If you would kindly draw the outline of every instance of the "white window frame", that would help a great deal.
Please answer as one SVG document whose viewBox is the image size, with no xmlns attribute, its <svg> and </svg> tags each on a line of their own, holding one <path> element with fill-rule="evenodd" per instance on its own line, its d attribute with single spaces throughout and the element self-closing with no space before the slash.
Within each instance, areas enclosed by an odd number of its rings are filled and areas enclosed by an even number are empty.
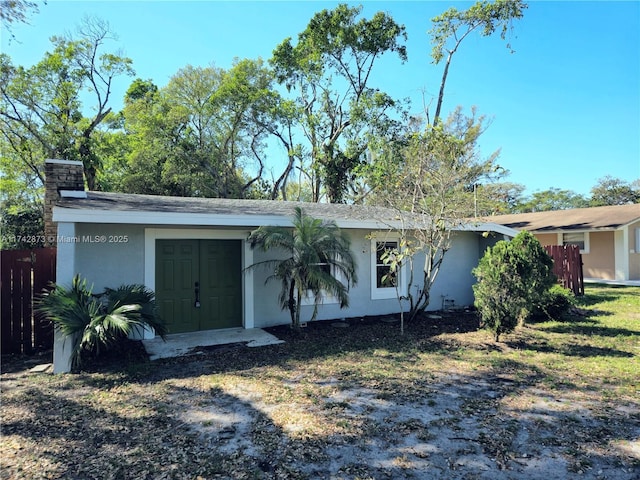
<svg viewBox="0 0 640 480">
<path fill-rule="evenodd" d="M 320 295 L 318 305 L 328 304 L 338 304 L 339 300 L 336 296 L 327 294 L 323 291 Z M 301 297 L 301 306 L 313 306 L 315 303 L 315 296 L 308 289 Z M 331 272 L 334 277 L 335 278 L 348 288 L 348 285 L 345 278 L 344 274 L 333 266 L 331 266 Z"/>
<path fill-rule="evenodd" d="M 558 244 L 563 246 L 568 243 L 564 243 L 564 234 L 582 234 L 584 239 L 584 248 L 580 249 L 580 253 L 584 254 L 588 254 L 590 250 L 589 232 L 585 231 L 578 231 L 574 232 L 568 231 L 570 232 L 560 232 L 556 235 L 558 235 Z"/>
<path fill-rule="evenodd" d="M 396 291 L 396 286 L 382 287 L 378 287 L 377 282 L 377 247 L 378 243 L 384 243 L 395 242 L 398 246 L 400 243 L 400 235 L 392 232 L 376 232 L 371 234 L 370 259 L 371 265 L 370 269 L 371 277 L 371 299 L 375 300 L 382 299 L 396 299 L 398 292 L 402 295 L 406 295 L 407 284 L 406 273 L 406 265 L 401 265 L 397 278 L 398 283 Z"/>
</svg>

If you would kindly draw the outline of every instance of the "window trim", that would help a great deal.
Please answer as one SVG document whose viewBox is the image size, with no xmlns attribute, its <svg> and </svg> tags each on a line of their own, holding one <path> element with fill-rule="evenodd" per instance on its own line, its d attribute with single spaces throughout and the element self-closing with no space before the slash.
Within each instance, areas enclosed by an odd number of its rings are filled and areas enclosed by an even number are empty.
<svg viewBox="0 0 640 480">
<path fill-rule="evenodd" d="M 370 235 L 371 240 L 370 247 L 370 264 L 371 286 L 371 299 L 375 300 L 382 299 L 397 299 L 397 294 L 396 287 L 392 286 L 388 287 L 377 287 L 377 247 L 378 243 L 385 243 L 394 242 L 399 245 L 400 241 L 400 235 L 393 232 L 375 232 Z M 407 265 L 402 265 L 398 274 L 398 292 L 402 295 L 406 295 L 407 284 L 406 273 Z"/>
<path fill-rule="evenodd" d="M 584 239 L 584 248 L 579 250 L 581 254 L 587 254 L 590 252 L 590 248 L 589 231 L 566 231 L 562 232 L 559 232 L 557 238 L 557 244 L 563 246 L 570 243 L 565 243 L 564 238 L 564 234 L 582 234 Z"/>
<path fill-rule="evenodd" d="M 331 304 L 338 304 L 339 302 L 338 298 L 334 295 L 328 295 L 323 291 L 320 296 L 319 300 L 318 305 Z M 311 306 L 315 305 L 315 296 L 308 290 L 302 294 L 301 299 L 301 306 Z M 333 266 L 331 266 L 331 271 L 333 276 L 344 285 L 348 286 L 344 274 Z"/>
</svg>

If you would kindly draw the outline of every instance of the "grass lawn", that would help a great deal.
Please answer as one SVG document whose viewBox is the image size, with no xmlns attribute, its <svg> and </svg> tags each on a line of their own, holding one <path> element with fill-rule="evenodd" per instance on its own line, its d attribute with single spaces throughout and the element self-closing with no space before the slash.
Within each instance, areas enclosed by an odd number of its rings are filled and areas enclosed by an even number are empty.
<svg viewBox="0 0 640 480">
<path fill-rule="evenodd" d="M 143 359 L 138 342 L 92 371 L 71 375 L 29 374 L 23 358 L 3 358 L 1 382 L 0 478 L 145 479 L 284 479 L 288 478 L 329 479 L 550 479 L 575 478 L 632 480 L 640 478 L 640 288 L 590 285 L 579 302 L 587 314 L 564 321 L 533 323 L 494 343 L 491 334 L 479 329 L 475 313 L 448 313 L 411 324 L 401 336 L 398 324 L 378 318 L 349 319 L 349 327 L 340 328 L 331 322 L 315 322 L 296 335 L 287 328 L 269 329 L 287 343 L 251 349 L 241 345 L 202 348 L 192 356 L 153 362 Z"/>
</svg>

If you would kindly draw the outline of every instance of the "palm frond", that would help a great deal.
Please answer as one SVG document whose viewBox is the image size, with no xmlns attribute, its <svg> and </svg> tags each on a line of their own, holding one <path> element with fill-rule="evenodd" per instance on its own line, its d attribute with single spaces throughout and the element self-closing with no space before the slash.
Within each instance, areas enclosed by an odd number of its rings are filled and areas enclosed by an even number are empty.
<svg viewBox="0 0 640 480">
<path fill-rule="evenodd" d="M 297 299 L 300 295 L 306 296 L 310 293 L 315 298 L 312 320 L 316 319 L 320 298 L 326 294 L 337 297 L 342 308 L 348 306 L 348 286 L 356 283 L 356 264 L 350 249 L 350 241 L 333 221 L 325 221 L 306 215 L 301 207 L 296 207 L 292 219 L 292 228 L 269 226 L 263 226 L 252 232 L 249 238 L 252 248 L 259 248 L 264 251 L 275 249 L 285 252 L 286 258 L 267 260 L 255 264 L 248 268 L 254 268 L 261 265 L 273 269 L 273 273 L 265 281 L 280 280 L 281 288 L 278 300 L 281 308 L 290 310 L 293 325 L 295 326 L 299 307 Z M 337 272 L 347 281 L 347 287 L 333 276 Z"/>
<path fill-rule="evenodd" d="M 141 331 L 147 326 L 151 326 L 163 339 L 166 334 L 166 327 L 156 313 L 154 293 L 142 285 L 124 285 L 115 289 L 107 289 L 103 294 L 93 295 L 91 287 L 87 287 L 87 282 L 77 275 L 73 278 L 71 289 L 57 284 L 54 289 L 40 297 L 37 304 L 37 310 L 45 316 L 68 339 L 74 342 L 71 359 L 72 369 L 77 369 L 81 364 L 85 354 L 97 355 L 128 336 L 135 330 Z"/>
</svg>

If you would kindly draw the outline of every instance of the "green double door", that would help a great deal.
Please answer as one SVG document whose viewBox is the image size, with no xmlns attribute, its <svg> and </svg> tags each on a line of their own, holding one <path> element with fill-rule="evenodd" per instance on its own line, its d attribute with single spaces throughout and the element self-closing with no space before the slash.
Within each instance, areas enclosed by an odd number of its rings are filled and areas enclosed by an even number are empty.
<svg viewBox="0 0 640 480">
<path fill-rule="evenodd" d="M 242 327 L 242 297 L 241 240 L 156 240 L 156 297 L 159 313 L 166 323 L 169 333 L 179 333 L 213 329 Z"/>
</svg>

